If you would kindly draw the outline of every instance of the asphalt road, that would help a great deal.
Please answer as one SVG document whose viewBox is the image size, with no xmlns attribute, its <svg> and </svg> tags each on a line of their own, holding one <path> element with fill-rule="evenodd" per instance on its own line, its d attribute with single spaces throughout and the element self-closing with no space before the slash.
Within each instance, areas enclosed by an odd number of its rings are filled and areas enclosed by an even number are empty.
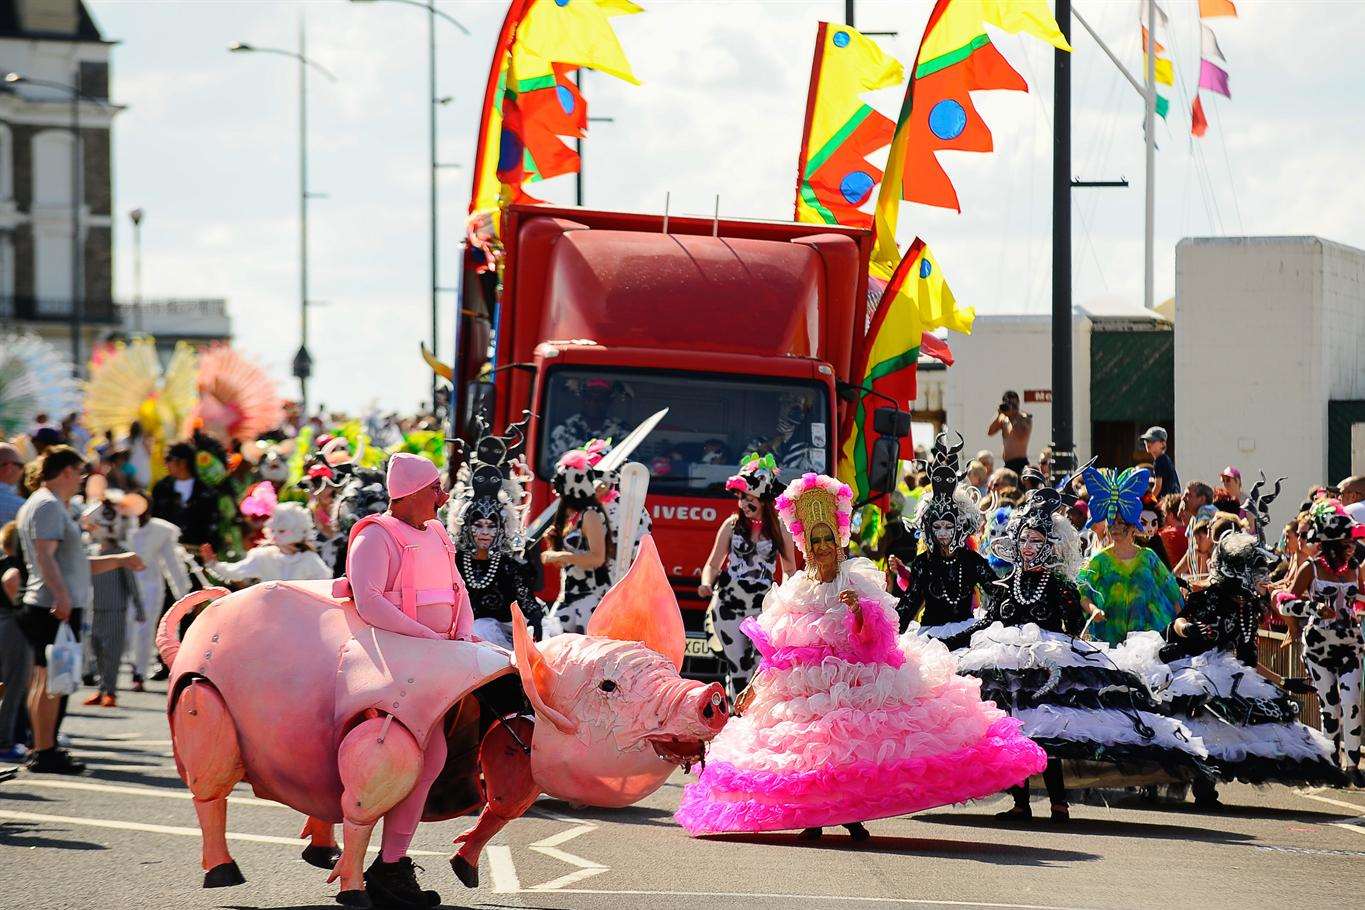
<svg viewBox="0 0 1365 910">
<path fill-rule="evenodd" d="M 1365 889 L 1365 791 L 1223 788 L 1229 809 L 1215 816 L 1172 805 L 1075 805 L 1070 826 L 1004 824 L 991 817 L 1003 799 L 871 823 L 872 842 L 853 846 L 840 831 L 815 844 L 799 843 L 790 835 L 698 840 L 688 838 L 670 819 L 685 779 L 680 773 L 644 804 L 624 810 L 575 809 L 548 799 L 502 832 L 485 854 L 480 889 L 464 890 L 445 862 L 462 821 L 423 826 L 412 846 L 424 886 L 441 891 L 447 906 L 592 910 L 732 910 L 834 910 L 907 907 L 1082 908 L 1338 908 L 1360 906 Z M 90 769 L 81 779 L 21 775 L 0 785 L 0 908 L 334 908 L 326 875 L 299 860 L 301 816 L 240 789 L 229 808 L 230 846 L 248 882 L 236 888 L 202 891 L 195 814 L 173 767 L 161 693 L 125 694 L 118 709 L 77 708 L 65 727 Z"/>
</svg>

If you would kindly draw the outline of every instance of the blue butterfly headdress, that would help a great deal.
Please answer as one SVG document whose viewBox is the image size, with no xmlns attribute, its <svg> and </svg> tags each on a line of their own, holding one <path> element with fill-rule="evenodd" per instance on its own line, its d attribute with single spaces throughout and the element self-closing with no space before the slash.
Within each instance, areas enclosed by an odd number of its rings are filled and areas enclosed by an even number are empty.
<svg viewBox="0 0 1365 910">
<path fill-rule="evenodd" d="M 1145 469 L 1128 468 L 1117 474 L 1111 469 L 1098 469 L 1088 466 L 1081 475 L 1089 494 L 1089 516 L 1086 527 L 1090 527 L 1101 521 L 1111 522 L 1117 518 L 1134 527 L 1141 525 L 1142 499 L 1149 486 L 1150 472 Z"/>
</svg>

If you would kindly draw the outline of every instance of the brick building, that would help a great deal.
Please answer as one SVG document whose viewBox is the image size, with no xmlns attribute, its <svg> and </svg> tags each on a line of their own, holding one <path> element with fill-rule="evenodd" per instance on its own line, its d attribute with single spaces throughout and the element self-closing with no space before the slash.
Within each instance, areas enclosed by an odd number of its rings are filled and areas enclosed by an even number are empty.
<svg viewBox="0 0 1365 910">
<path fill-rule="evenodd" d="M 21 73 L 22 81 L 0 83 L 0 323 L 30 329 L 67 348 L 78 333 L 81 361 L 92 343 L 116 328 L 120 317 L 112 295 L 112 222 L 111 125 L 120 108 L 109 101 L 109 60 L 112 43 L 105 40 L 81 0 L 0 0 L 0 73 Z M 79 90 L 79 168 L 73 161 L 73 94 L 63 86 Z M 80 323 L 76 333 L 73 310 Z"/>
</svg>

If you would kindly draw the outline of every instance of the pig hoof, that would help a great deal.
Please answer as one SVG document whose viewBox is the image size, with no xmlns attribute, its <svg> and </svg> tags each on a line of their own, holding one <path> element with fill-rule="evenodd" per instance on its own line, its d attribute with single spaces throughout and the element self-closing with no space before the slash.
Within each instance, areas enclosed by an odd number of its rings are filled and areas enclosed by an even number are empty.
<svg viewBox="0 0 1365 910">
<path fill-rule="evenodd" d="M 344 907 L 358 908 L 358 910 L 371 910 L 374 905 L 368 894 L 363 890 L 353 889 L 339 892 L 335 897 L 336 902 Z"/>
<path fill-rule="evenodd" d="M 315 867 L 328 870 L 333 869 L 341 857 L 341 850 L 335 846 L 310 845 L 304 848 L 301 855 L 305 862 Z"/>
<path fill-rule="evenodd" d="M 463 856 L 456 854 L 450 859 L 450 864 L 457 878 L 468 888 L 477 888 L 479 884 L 479 874 L 478 867 L 470 864 Z"/>
<path fill-rule="evenodd" d="M 246 880 L 234 860 L 214 867 L 205 874 L 203 888 L 213 888 L 234 886 L 244 884 Z"/>
</svg>

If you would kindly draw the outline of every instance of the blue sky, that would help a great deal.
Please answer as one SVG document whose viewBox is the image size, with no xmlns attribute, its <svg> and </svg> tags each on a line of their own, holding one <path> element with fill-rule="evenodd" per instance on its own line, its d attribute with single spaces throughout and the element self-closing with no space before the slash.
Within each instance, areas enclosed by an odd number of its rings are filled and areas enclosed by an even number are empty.
<svg viewBox="0 0 1365 910">
<path fill-rule="evenodd" d="M 313 400 L 348 409 L 415 407 L 430 384 L 416 344 L 429 335 L 425 12 L 393 3 L 352 4 L 341 0 L 86 0 L 106 36 L 121 43 L 113 52 L 112 95 L 127 106 L 115 128 L 118 291 L 130 297 L 132 269 L 126 210 L 144 207 L 144 293 L 148 296 L 226 296 L 239 342 L 284 382 L 298 341 L 297 96 L 294 65 L 283 57 L 227 54 L 231 41 L 295 48 L 300 14 L 307 16 L 309 55 L 338 74 L 338 82 L 309 81 L 311 190 L 328 195 L 312 204 L 310 239 L 312 297 Z M 844 3 L 791 0 L 642 0 L 646 14 L 616 20 L 641 87 L 590 74 L 585 91 L 593 113 L 616 121 L 592 126 L 586 158 L 587 203 L 594 207 L 657 212 L 670 191 L 674 212 L 710 214 L 717 193 L 723 215 L 788 218 L 816 21 L 842 18 Z M 1174 292 L 1174 245 L 1183 236 L 1310 233 L 1365 247 L 1364 197 L 1356 181 L 1365 128 L 1356 94 L 1363 73 L 1356 37 L 1365 33 L 1365 4 L 1338 0 L 1240 0 L 1241 18 L 1213 21 L 1231 73 L 1233 100 L 1205 98 L 1212 129 L 1201 143 L 1188 138 L 1188 96 L 1173 91 L 1171 122 L 1157 132 L 1157 300 Z M 944 155 L 962 202 L 963 214 L 906 204 L 900 217 L 904 244 L 918 233 L 931 244 L 960 301 L 985 312 L 1044 311 L 1050 303 L 1051 49 L 1034 40 L 1002 35 L 997 43 L 1031 85 L 1031 93 L 978 93 L 977 104 L 995 133 L 996 153 Z M 1078 177 L 1132 180 L 1127 190 L 1086 190 L 1075 193 L 1075 300 L 1114 296 L 1141 303 L 1143 160 L 1140 99 L 1078 25 L 1073 30 L 1074 171 Z M 453 283 L 454 243 L 462 227 L 483 82 L 505 2 L 442 0 L 438 6 L 470 28 L 470 38 L 438 21 L 439 92 L 454 99 L 438 113 L 440 160 L 465 166 L 444 171 L 442 182 L 443 284 Z M 859 2 L 858 27 L 900 32 L 885 45 L 904 62 L 912 58 L 931 2 Z M 1137 0 L 1076 0 L 1075 5 L 1133 70 L 1138 66 Z M 1194 0 L 1167 0 L 1172 33 L 1165 42 L 1187 87 L 1198 79 L 1198 27 Z M 550 201 L 571 201 L 572 177 L 539 187 Z M 869 98 L 894 116 L 899 88 Z M 442 353 L 448 354 L 449 317 L 442 314 Z"/>
</svg>

